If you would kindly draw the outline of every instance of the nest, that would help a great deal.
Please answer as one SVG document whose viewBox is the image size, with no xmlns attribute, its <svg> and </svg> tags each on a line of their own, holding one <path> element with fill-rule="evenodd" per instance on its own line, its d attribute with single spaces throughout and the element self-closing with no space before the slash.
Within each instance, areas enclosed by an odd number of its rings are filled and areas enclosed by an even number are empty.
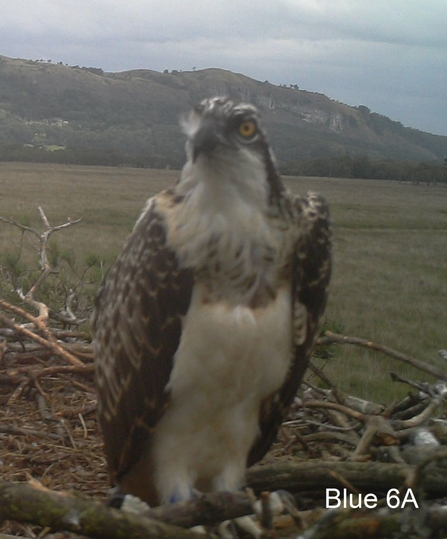
<svg viewBox="0 0 447 539">
<path fill-rule="evenodd" d="M 0 300 L 0 308 L 9 315 L 0 313 L 4 328 L 0 331 L 0 401 L 3 410 L 0 423 L 0 473 L 3 480 L 12 484 L 38 484 L 40 490 L 75 493 L 84 498 L 105 501 L 109 493 L 109 484 L 101 437 L 96 419 L 96 401 L 92 348 L 88 335 L 75 331 L 48 328 L 47 324 L 19 308 Z M 433 461 L 442 466 L 446 457 L 443 446 L 447 441 L 447 424 L 441 419 L 433 420 L 435 413 L 442 405 L 447 391 L 445 381 L 430 385 L 407 381 L 419 390 L 388 408 L 338 392 L 336 388 L 324 389 L 307 381 L 296 399 L 272 449 L 260 465 L 248 472 L 248 484 L 257 491 L 286 488 L 295 494 L 300 510 L 313 512 L 324 503 L 324 491 L 332 477 L 336 486 L 345 488 L 350 492 L 370 491 L 385 494 L 393 484 L 390 479 L 395 473 L 414 474 L 414 465 L 422 470 Z M 11 519 L 0 526 L 0 533 L 33 537 L 46 531 Z M 424 492 L 439 501 L 447 494 L 447 481 L 427 482 Z M 331 342 L 342 344 L 355 340 L 355 344 L 371 347 L 374 343 L 328 333 L 318 341 L 324 346 Z M 323 373 L 311 364 L 312 373 L 328 383 Z M 368 471 L 361 465 L 374 462 L 381 463 Z M 28 323 L 18 324 L 10 314 L 24 318 Z M 420 477 L 413 477 L 413 483 L 420 481 Z M 296 520 L 292 519 L 290 525 L 296 526 Z"/>
</svg>

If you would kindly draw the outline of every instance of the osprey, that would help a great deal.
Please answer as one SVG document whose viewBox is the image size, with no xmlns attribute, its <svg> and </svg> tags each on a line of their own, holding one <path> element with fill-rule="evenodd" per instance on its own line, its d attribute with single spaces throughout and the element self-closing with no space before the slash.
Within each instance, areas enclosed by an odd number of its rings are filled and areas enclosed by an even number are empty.
<svg viewBox="0 0 447 539">
<path fill-rule="evenodd" d="M 150 199 L 116 262 L 110 270 L 98 292 L 93 322 L 99 419 L 111 481 L 123 492 L 132 494 L 153 505 L 191 498 L 193 491 L 236 490 L 243 484 L 246 468 L 261 459 L 269 449 L 297 391 L 308 362 L 325 304 L 330 272 L 330 237 L 326 202 L 314 193 L 302 198 L 289 193 L 282 184 L 256 107 L 222 97 L 203 100 L 182 124 L 187 137 L 187 160 L 177 184 Z"/>
</svg>

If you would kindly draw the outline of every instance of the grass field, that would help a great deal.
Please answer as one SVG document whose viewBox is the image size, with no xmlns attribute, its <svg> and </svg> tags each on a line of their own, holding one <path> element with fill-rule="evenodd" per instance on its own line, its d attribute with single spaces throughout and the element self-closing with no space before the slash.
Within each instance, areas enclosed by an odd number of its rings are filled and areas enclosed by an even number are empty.
<svg viewBox="0 0 447 539">
<path fill-rule="evenodd" d="M 447 189 L 434 186 L 417 186 L 380 181 L 310 178 L 286 178 L 286 182 L 290 189 L 298 193 L 315 190 L 325 195 L 331 205 L 334 235 L 334 270 L 327 316 L 328 328 L 381 343 L 442 367 L 437 351 L 447 347 Z M 108 262 L 117 254 L 140 212 L 146 198 L 174 182 L 178 175 L 177 171 L 45 165 L 13 163 L 0 163 L 0 215 L 36 227 L 41 227 L 36 205 L 43 207 L 52 226 L 70 219 L 82 218 L 81 224 L 55 235 L 59 248 L 76 254 L 78 267 L 93 255 Z M 338 349 L 335 356 L 325 367 L 326 372 L 343 390 L 384 402 L 406 393 L 407 388 L 393 385 L 388 378 L 390 367 L 414 379 L 425 379 L 422 375 L 403 365 L 366 350 L 346 346 Z M 20 231 L 0 222 L 0 258 L 20 242 Z"/>
</svg>

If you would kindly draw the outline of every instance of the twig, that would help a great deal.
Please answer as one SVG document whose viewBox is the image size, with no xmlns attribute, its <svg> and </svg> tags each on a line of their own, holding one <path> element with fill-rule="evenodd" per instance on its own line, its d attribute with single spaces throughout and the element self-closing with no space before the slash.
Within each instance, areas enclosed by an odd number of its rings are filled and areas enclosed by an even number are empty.
<svg viewBox="0 0 447 539">
<path fill-rule="evenodd" d="M 41 273 L 38 279 L 25 295 L 20 289 L 16 290 L 20 298 L 30 305 L 37 309 L 39 313 L 38 319 L 41 323 L 46 324 L 49 317 L 49 308 L 45 303 L 37 301 L 35 297 L 39 289 L 48 276 L 52 271 L 47 254 L 47 247 L 48 241 L 51 235 L 56 232 L 77 224 L 82 220 L 78 219 L 73 221 L 69 218 L 67 222 L 56 226 L 51 227 L 48 219 L 41 206 L 38 206 L 38 211 L 44 225 L 45 229 L 42 233 L 31 227 L 23 225 L 11 219 L 6 219 L 0 216 L 0 220 L 6 223 L 17 227 L 23 231 L 29 232 L 36 236 L 39 242 L 39 250 Z"/>
<path fill-rule="evenodd" d="M 367 453 L 373 440 L 376 436 L 380 438 L 381 445 L 394 445 L 399 443 L 398 439 L 387 420 L 380 416 L 369 416 L 366 421 L 366 428 L 360 441 L 357 446 L 355 451 L 352 457 L 354 460 Z"/>
<path fill-rule="evenodd" d="M 9 398 L 7 402 L 8 406 L 13 404 L 17 399 L 19 399 L 25 390 L 25 389 L 29 387 L 31 383 L 31 379 L 25 379 L 20 382 L 20 383 Z"/>
<path fill-rule="evenodd" d="M 61 436 L 56 435 L 51 433 L 44 432 L 33 429 L 24 428 L 0 424 L 0 433 L 11 434 L 25 436 L 32 436 L 46 438 L 56 440 L 61 440 Z"/>
<path fill-rule="evenodd" d="M 442 397 L 433 398 L 426 408 L 418 415 L 406 420 L 397 420 L 393 421 L 393 425 L 397 430 L 404 429 L 414 427 L 421 424 L 433 415 L 433 413 L 439 406 L 445 402 Z"/>
<path fill-rule="evenodd" d="M 323 401 L 310 400 L 308 401 L 304 401 L 303 406 L 305 408 L 326 408 L 338 411 L 344 413 L 344 414 L 357 420 L 363 422 L 365 421 L 365 414 L 352 409 L 340 404 L 331 402 Z"/>
<path fill-rule="evenodd" d="M 360 346 L 373 350 L 381 352 L 393 358 L 411 365 L 413 367 L 428 373 L 437 378 L 447 381 L 447 374 L 442 370 L 410 356 L 392 349 L 386 346 L 378 344 L 368 340 L 350 336 L 346 336 L 326 331 L 323 337 L 318 340 L 318 344 L 321 345 L 333 343 L 342 344 L 348 344 Z"/>
<path fill-rule="evenodd" d="M 82 361 L 69 352 L 68 352 L 59 344 L 56 341 L 52 336 L 50 338 L 46 339 L 37 335 L 28 329 L 15 323 L 7 317 L 0 313 L 0 323 L 17 332 L 18 334 L 33 340 L 52 351 L 55 354 L 61 357 L 73 365 L 80 366 L 85 365 Z M 28 313 L 28 318 L 34 318 L 36 321 L 36 325 L 38 325 L 39 321 Z M 4 300 L 0 300 L 0 305 L 6 303 Z M 48 331 L 47 335 L 51 335 Z"/>
<path fill-rule="evenodd" d="M 424 383 L 415 382 L 405 377 L 400 375 L 393 370 L 391 370 L 390 373 L 391 378 L 393 382 L 399 382 L 404 383 L 411 386 L 419 391 L 426 393 L 428 395 L 430 394 L 428 389 L 427 388 L 428 384 Z"/>
<path fill-rule="evenodd" d="M 338 432 L 318 432 L 310 434 L 304 435 L 302 437 L 303 442 L 307 444 L 307 443 L 315 441 L 323 442 L 326 441 L 332 441 L 336 440 L 356 447 L 358 443 L 358 439 L 352 436 Z"/>
</svg>

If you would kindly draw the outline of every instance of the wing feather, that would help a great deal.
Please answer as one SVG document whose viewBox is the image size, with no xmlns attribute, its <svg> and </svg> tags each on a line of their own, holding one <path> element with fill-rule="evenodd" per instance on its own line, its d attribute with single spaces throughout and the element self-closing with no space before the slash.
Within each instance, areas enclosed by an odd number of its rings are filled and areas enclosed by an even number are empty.
<svg viewBox="0 0 447 539">
<path fill-rule="evenodd" d="M 260 435 L 251 449 L 247 461 L 248 467 L 262 459 L 275 439 L 278 430 L 286 416 L 299 387 L 311 356 L 327 299 L 327 291 L 331 270 L 331 245 L 328 207 L 323 197 L 312 193 L 305 198 L 295 197 L 294 204 L 299 216 L 300 226 L 304 226 L 304 233 L 301 234 L 296 246 L 293 267 L 292 294 L 292 318 L 295 313 L 301 313 L 303 305 L 307 312 L 307 327 L 306 336 L 303 342 L 301 323 L 293 324 L 294 334 L 293 353 L 291 365 L 281 389 L 262 402 L 260 414 Z"/>
<path fill-rule="evenodd" d="M 106 277 L 98 293 L 93 320 L 96 374 L 98 395 L 98 416 L 105 443 L 105 450 L 112 481 L 117 482 L 139 458 L 146 442 L 165 409 L 168 398 L 166 387 L 181 334 L 181 317 L 188 311 L 193 281 L 191 271 L 179 269 L 175 253 L 166 246 L 166 216 L 157 201 L 162 197 L 170 197 L 167 191 L 150 200 L 147 208 L 137 223 L 122 252 Z"/>
</svg>

